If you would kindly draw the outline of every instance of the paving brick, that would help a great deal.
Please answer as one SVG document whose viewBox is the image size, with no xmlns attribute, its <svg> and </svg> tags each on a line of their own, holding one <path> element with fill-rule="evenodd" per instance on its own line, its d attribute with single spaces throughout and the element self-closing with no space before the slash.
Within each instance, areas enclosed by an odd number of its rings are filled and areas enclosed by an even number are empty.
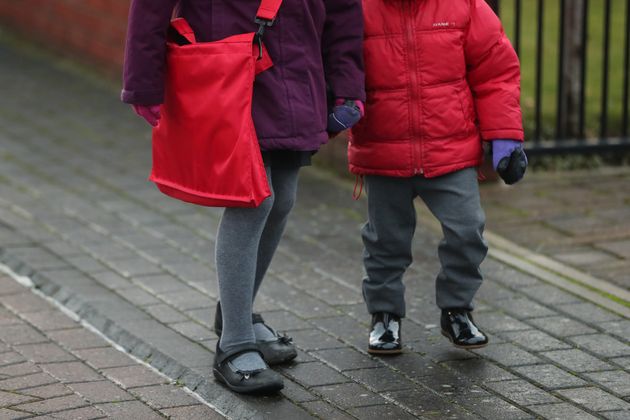
<svg viewBox="0 0 630 420">
<path fill-rule="evenodd" d="M 95 279 L 98 283 L 109 289 L 115 290 L 119 290 L 128 288 L 133 287 L 133 283 L 129 280 L 113 272 L 107 271 L 103 271 L 105 272 L 91 273 L 91 277 Z"/>
<path fill-rule="evenodd" d="M 586 412 L 572 405 L 565 403 L 561 403 L 559 404 L 548 404 L 533 406 L 529 408 L 539 415 L 546 419 L 553 420 L 564 420 L 568 419 L 577 420 L 593 420 L 597 418 Z"/>
<path fill-rule="evenodd" d="M 133 396 L 118 386 L 111 382 L 103 380 L 98 381 L 74 383 L 67 385 L 72 389 L 88 401 L 92 403 L 98 403 L 115 402 L 131 400 L 136 400 Z"/>
<path fill-rule="evenodd" d="M 11 351 L 0 354 L 0 366 L 3 366 L 13 364 L 20 362 L 26 361 L 25 357 L 19 353 L 12 351 Z"/>
<path fill-rule="evenodd" d="M 155 408 L 161 409 L 165 408 L 194 405 L 200 402 L 194 398 L 183 390 L 174 385 L 169 384 L 167 385 L 161 385 L 135 388 L 131 389 L 130 392 L 150 405 Z"/>
<path fill-rule="evenodd" d="M 119 293 L 122 297 L 130 302 L 135 305 L 140 307 L 144 306 L 153 305 L 161 303 L 161 301 L 151 294 L 144 290 L 139 287 L 131 287 L 120 290 Z"/>
<path fill-rule="evenodd" d="M 309 402 L 302 404 L 305 409 L 317 416 L 317 418 L 336 420 L 349 420 L 354 418 L 340 410 L 336 408 L 332 405 L 324 401 L 315 401 L 313 402 Z"/>
<path fill-rule="evenodd" d="M 30 361 L 37 363 L 42 363 L 63 362 L 75 360 L 75 357 L 54 343 L 40 343 L 38 344 L 31 344 L 16 346 L 16 350 L 22 354 L 26 358 Z"/>
<path fill-rule="evenodd" d="M 433 371 L 438 370 L 439 365 L 427 357 L 418 353 L 410 352 L 403 352 L 403 353 L 390 358 L 391 357 L 382 357 L 381 361 L 387 365 L 403 373 L 408 377 L 413 378 L 424 377 L 430 375 Z"/>
<path fill-rule="evenodd" d="M 624 397 L 630 396 L 630 374 L 623 371 L 616 370 L 614 371 L 609 371 L 590 373 L 585 373 L 584 376 L 588 377 L 598 385 L 608 388 L 609 390 L 618 395 Z"/>
<path fill-rule="evenodd" d="M 188 321 L 188 318 L 180 312 L 165 304 L 158 304 L 145 307 L 144 310 L 148 312 L 154 318 L 163 323 L 172 323 Z"/>
<path fill-rule="evenodd" d="M 76 328 L 78 324 L 66 315 L 56 310 L 51 311 L 28 313 L 22 314 L 23 318 L 38 329 L 42 331 L 47 331 L 72 328 Z"/>
<path fill-rule="evenodd" d="M 598 413 L 601 415 L 606 419 L 613 420 L 627 420 L 628 416 L 628 411 L 624 410 L 625 411 L 611 411 Z"/>
<path fill-rule="evenodd" d="M 323 360 L 328 364 L 339 370 L 343 371 L 353 369 L 370 368 L 382 366 L 378 361 L 357 351 L 352 349 L 345 348 L 343 349 L 332 349 L 313 352 L 312 354 Z"/>
<path fill-rule="evenodd" d="M 326 385 L 344 383 L 349 381 L 348 378 L 340 374 L 331 368 L 319 362 L 315 362 L 313 363 L 302 363 L 294 365 L 282 367 L 282 372 L 307 387 Z"/>
<path fill-rule="evenodd" d="M 139 401 L 125 401 L 123 402 L 115 402 L 103 404 L 99 404 L 95 406 L 106 413 L 109 417 L 118 418 L 132 418 L 145 420 L 160 419 L 164 418 L 156 412 Z"/>
<path fill-rule="evenodd" d="M 0 391 L 0 407 L 6 407 L 23 403 L 37 400 L 38 399 L 27 395 L 23 395 L 11 392 Z"/>
<path fill-rule="evenodd" d="M 615 321 L 603 323 L 599 324 L 598 326 L 608 333 L 612 334 L 625 339 L 630 336 L 630 320 L 624 320 L 620 321 Z"/>
<path fill-rule="evenodd" d="M 29 291 L 26 292 L 14 294 L 6 296 L 0 296 L 0 303 L 18 313 L 23 313 L 43 311 L 51 309 L 51 305 L 43 299 L 35 295 Z"/>
<path fill-rule="evenodd" d="M 585 381 L 576 376 L 553 365 L 535 365 L 533 366 L 516 367 L 514 370 L 534 382 L 545 388 L 552 389 L 575 387 L 587 385 Z"/>
<path fill-rule="evenodd" d="M 363 420 L 376 420 L 389 419 L 404 420 L 415 419 L 417 417 L 409 413 L 394 405 L 379 405 L 377 406 L 361 407 L 350 409 L 349 413 Z"/>
<path fill-rule="evenodd" d="M 194 406 L 170 408 L 161 410 L 167 417 L 173 420 L 220 420 L 226 418 L 206 405 L 194 405 Z"/>
<path fill-rule="evenodd" d="M 622 358 L 618 358 L 610 359 L 610 360 L 623 368 L 627 370 L 630 370 L 630 357 L 620 357 Z"/>
<path fill-rule="evenodd" d="M 578 349 L 572 349 L 570 350 L 560 350 L 542 353 L 542 355 L 567 368 L 568 370 L 578 372 L 586 372 L 608 370 L 614 369 L 611 365 L 584 352 Z"/>
<path fill-rule="evenodd" d="M 85 407 L 89 405 L 85 400 L 78 396 L 73 394 L 73 395 L 64 396 L 50 399 L 18 405 L 14 407 L 15 409 L 40 414 L 45 414 L 76 408 Z"/>
<path fill-rule="evenodd" d="M 160 298 L 173 306 L 183 311 L 193 309 L 208 307 L 211 302 L 209 297 L 194 289 L 188 288 L 188 289 L 176 292 L 163 293 L 158 295 Z"/>
<path fill-rule="evenodd" d="M 346 371 L 345 374 L 347 375 L 355 381 L 366 385 L 377 392 L 392 391 L 415 388 L 417 385 L 404 377 L 400 373 L 388 368 L 371 368 L 369 369 L 362 369 Z"/>
<path fill-rule="evenodd" d="M 118 383 L 122 384 L 126 388 L 139 387 L 143 386 L 163 384 L 168 382 L 166 379 L 143 366 L 130 366 L 126 367 L 120 367 L 105 369 L 102 371 L 104 375 Z"/>
<path fill-rule="evenodd" d="M 611 357 L 630 356 L 630 346 L 619 341 L 607 335 L 601 334 L 594 334 L 592 335 L 576 336 L 571 338 L 571 341 L 579 347 L 583 348 L 593 353 L 603 357 Z"/>
<path fill-rule="evenodd" d="M 469 410 L 485 418 L 492 419 L 528 420 L 534 419 L 534 417 L 517 407 L 494 395 L 485 395 L 479 398 L 470 399 L 465 402 L 465 407 Z"/>
<path fill-rule="evenodd" d="M 216 338 L 215 333 L 209 329 L 195 322 L 189 321 L 188 322 L 169 324 L 169 327 L 177 331 L 183 335 L 195 341 L 199 341 L 212 339 Z"/>
<path fill-rule="evenodd" d="M 558 391 L 559 394 L 577 404 L 594 411 L 630 410 L 630 404 L 616 397 L 615 396 L 600 389 L 592 387 L 586 387 L 584 388 L 579 388 L 563 390 Z"/>
<path fill-rule="evenodd" d="M 504 314 L 496 312 L 484 313 L 483 318 L 483 328 L 489 332 L 496 333 L 500 332 L 519 331 L 531 329 L 532 327 L 514 318 Z"/>
<path fill-rule="evenodd" d="M 354 383 L 348 383 L 344 384 L 330 385 L 313 388 L 313 391 L 322 395 L 329 400 L 337 404 L 343 408 L 348 409 L 354 407 L 368 406 L 369 405 L 385 404 L 386 400 L 358 384 Z"/>
<path fill-rule="evenodd" d="M 61 363 L 57 363 L 42 365 L 42 369 L 60 381 L 65 383 L 74 382 L 79 382 L 100 380 L 101 376 L 95 371 L 81 362 L 65 362 Z"/>
<path fill-rule="evenodd" d="M 545 331 L 557 337 L 565 337 L 577 335 L 594 333 L 597 331 L 589 326 L 566 317 L 555 316 L 553 317 L 539 318 L 527 320 L 528 322 Z"/>
<path fill-rule="evenodd" d="M 558 315 L 556 312 L 527 298 L 517 298 L 515 299 L 501 300 L 491 303 L 516 317 L 519 319 L 538 318 Z"/>
<path fill-rule="evenodd" d="M 0 389 L 14 391 L 26 388 L 34 387 L 42 385 L 47 385 L 56 382 L 56 379 L 45 373 L 39 372 L 32 374 L 5 379 L 0 381 Z"/>
<path fill-rule="evenodd" d="M 292 401 L 296 403 L 302 403 L 307 402 L 316 401 L 320 399 L 320 397 L 307 390 L 302 386 L 291 380 L 284 380 L 284 387 L 282 391 L 282 395 Z"/>
<path fill-rule="evenodd" d="M 446 398 L 430 391 L 419 389 L 410 390 L 387 392 L 385 395 L 415 413 L 418 417 L 423 418 L 431 417 L 440 418 L 449 418 L 462 410 Z"/>
<path fill-rule="evenodd" d="M 48 332 L 47 334 L 51 339 L 59 344 L 72 350 L 77 350 L 91 348 L 110 346 L 104 339 L 93 333 L 82 328 L 75 328 L 77 329 L 64 330 Z"/>
<path fill-rule="evenodd" d="M 542 362 L 537 356 L 520 349 L 512 344 L 497 344 L 495 345 L 489 345 L 488 347 L 474 351 L 475 353 L 491 359 L 505 366 L 515 366 L 536 364 Z"/>
<path fill-rule="evenodd" d="M 605 310 L 591 303 L 584 302 L 586 303 L 581 303 L 562 305 L 557 306 L 557 309 L 585 322 L 590 323 L 594 323 L 620 320 L 619 316 Z"/>
<path fill-rule="evenodd" d="M 517 378 L 513 374 L 491 362 L 485 359 L 469 359 L 467 360 L 460 360 L 444 362 L 443 365 L 476 380 L 487 382 L 507 380 Z"/>
<path fill-rule="evenodd" d="M 270 312 L 265 312 L 263 315 L 265 322 L 277 331 L 283 332 L 286 331 L 302 330 L 312 328 L 310 324 L 291 313 L 286 311 L 274 311 Z"/>
<path fill-rule="evenodd" d="M 94 407 L 83 407 L 75 409 L 62 411 L 51 414 L 51 418 L 60 419 L 88 419 L 105 418 L 105 412 Z M 39 419 L 41 417 L 35 417 Z"/>
<path fill-rule="evenodd" d="M 76 356 L 93 367 L 97 369 L 110 368 L 115 367 L 130 366 L 137 363 L 128 355 L 110 347 L 103 347 L 101 348 L 95 348 L 75 351 Z"/>
<path fill-rule="evenodd" d="M 493 382 L 486 385 L 497 393 L 518 404 L 524 406 L 539 404 L 560 402 L 557 398 L 539 388 L 538 388 L 523 380 L 510 380 L 512 381 Z"/>
<path fill-rule="evenodd" d="M 296 331 L 292 333 L 296 346 L 306 351 L 311 351 L 345 347 L 344 344 L 333 337 L 320 331 L 315 329 L 307 330 Z"/>
<path fill-rule="evenodd" d="M 58 383 L 53 383 L 48 385 L 43 385 L 30 388 L 23 389 L 19 392 L 22 394 L 44 399 L 47 399 L 64 396 L 73 394 L 73 391 L 65 385 Z"/>
<path fill-rule="evenodd" d="M 30 374 L 42 372 L 36 365 L 31 362 L 25 362 L 23 363 L 19 363 L 5 366 L 0 368 L 0 375 L 4 375 L 13 377 L 14 376 L 22 376 Z"/>
<path fill-rule="evenodd" d="M 28 325 L 22 324 L 15 325 L 8 325 L 0 327 L 0 340 L 4 341 L 5 343 L 15 345 L 47 342 L 49 340 L 36 330 Z"/>
<path fill-rule="evenodd" d="M 517 343 L 529 350 L 534 352 L 543 351 L 563 349 L 571 348 L 571 345 L 556 339 L 549 335 L 543 332 L 535 330 L 527 330 L 529 331 L 511 332 L 501 334 L 501 336 L 514 343 Z"/>
<path fill-rule="evenodd" d="M 161 274 L 163 275 L 150 275 L 132 278 L 133 282 L 140 285 L 155 294 L 161 294 L 172 291 L 177 291 L 181 290 L 183 283 L 172 275 Z"/>
</svg>

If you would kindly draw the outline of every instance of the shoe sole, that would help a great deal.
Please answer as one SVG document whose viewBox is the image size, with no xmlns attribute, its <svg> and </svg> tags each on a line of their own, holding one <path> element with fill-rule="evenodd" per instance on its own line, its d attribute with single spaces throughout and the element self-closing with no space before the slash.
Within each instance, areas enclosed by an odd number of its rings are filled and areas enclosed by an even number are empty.
<svg viewBox="0 0 630 420">
<path fill-rule="evenodd" d="M 215 379 L 219 382 L 223 384 L 231 390 L 238 393 L 245 394 L 274 394 L 278 392 L 284 388 L 284 384 L 276 385 L 266 385 L 258 387 L 247 387 L 231 385 L 216 368 L 213 368 L 213 372 Z"/>
<path fill-rule="evenodd" d="M 441 334 L 445 337 L 451 342 L 454 347 L 461 349 L 469 350 L 472 349 L 478 349 L 486 347 L 488 343 L 477 345 L 473 345 L 465 346 L 456 344 L 452 339 L 448 333 L 447 333 L 443 330 L 441 330 Z"/>
<path fill-rule="evenodd" d="M 403 349 L 389 350 L 375 350 L 369 349 L 366 351 L 370 354 L 379 355 L 395 355 L 403 353 Z"/>
</svg>

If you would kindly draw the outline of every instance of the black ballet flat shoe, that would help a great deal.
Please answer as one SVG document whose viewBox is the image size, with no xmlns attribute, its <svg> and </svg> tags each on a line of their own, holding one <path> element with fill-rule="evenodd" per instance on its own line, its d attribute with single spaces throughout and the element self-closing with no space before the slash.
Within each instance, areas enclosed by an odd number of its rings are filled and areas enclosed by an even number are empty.
<svg viewBox="0 0 630 420">
<path fill-rule="evenodd" d="M 448 310 L 442 310 L 441 319 L 441 332 L 446 338 L 450 340 L 455 347 L 465 349 L 476 349 L 484 347 L 488 344 L 488 338 L 475 324 L 470 311 L 462 309 L 450 309 Z"/>
<path fill-rule="evenodd" d="M 254 351 L 260 353 L 255 343 L 241 345 L 234 348 L 227 352 L 222 351 L 217 342 L 215 358 L 213 366 L 213 373 L 216 380 L 225 385 L 231 390 L 238 393 L 247 394 L 275 394 L 284 388 L 284 383 L 282 377 L 267 366 L 265 368 L 251 371 L 241 371 L 236 369 L 231 365 L 231 361 L 241 354 Z"/>
<path fill-rule="evenodd" d="M 252 314 L 252 324 L 262 323 L 266 328 L 272 332 L 276 339 L 271 341 L 256 341 L 257 348 L 261 352 L 266 363 L 270 365 L 276 365 L 289 362 L 297 357 L 297 350 L 294 345 L 291 337 L 279 334 L 265 323 L 263 317 L 257 313 Z M 220 302 L 218 302 L 215 315 L 214 326 L 215 333 L 220 337 L 222 332 L 222 316 Z"/>
<path fill-rule="evenodd" d="M 392 355 L 402 353 L 401 334 L 401 318 L 393 314 L 382 312 L 373 314 L 369 339 L 368 353 L 379 355 Z"/>
</svg>

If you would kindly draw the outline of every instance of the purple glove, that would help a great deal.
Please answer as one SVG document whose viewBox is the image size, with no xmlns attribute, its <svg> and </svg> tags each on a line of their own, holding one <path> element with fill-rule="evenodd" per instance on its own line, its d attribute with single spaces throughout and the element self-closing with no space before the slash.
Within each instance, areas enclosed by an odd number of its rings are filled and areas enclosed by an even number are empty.
<svg viewBox="0 0 630 420">
<path fill-rule="evenodd" d="M 340 98 L 335 101 L 335 105 L 329 114 L 328 121 L 327 131 L 332 134 L 335 135 L 340 132 L 350 128 L 358 122 L 364 114 L 364 105 L 361 101 L 355 100 L 348 100 Z"/>
<path fill-rule="evenodd" d="M 505 182 L 510 185 L 515 183 L 522 179 L 525 173 L 528 163 L 527 158 L 522 146 L 522 142 L 514 140 L 498 139 L 492 141 L 493 167 Z"/>
<path fill-rule="evenodd" d="M 136 114 L 145 119 L 151 126 L 155 127 L 158 123 L 161 116 L 160 113 L 160 105 L 149 106 L 139 105 L 131 105 Z"/>
</svg>

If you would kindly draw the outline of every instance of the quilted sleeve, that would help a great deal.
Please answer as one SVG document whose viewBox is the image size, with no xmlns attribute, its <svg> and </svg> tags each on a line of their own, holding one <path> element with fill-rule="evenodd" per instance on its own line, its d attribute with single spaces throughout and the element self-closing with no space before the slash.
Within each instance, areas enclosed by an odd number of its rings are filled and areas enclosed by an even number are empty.
<svg viewBox="0 0 630 420">
<path fill-rule="evenodd" d="M 167 29 L 175 6 L 178 0 L 131 0 L 126 41 L 123 77 L 123 87 L 121 98 L 123 102 L 139 105 L 155 105 L 163 103 L 164 91 L 164 78 Z"/>
<path fill-rule="evenodd" d="M 507 138 L 523 141 L 524 137 L 520 99 L 520 64 L 517 56 L 502 27 L 501 22 L 484 0 L 472 0 L 471 7 L 471 16 L 466 38 L 465 49 L 467 68 L 467 77 L 475 99 L 475 106 L 483 140 L 492 140 L 498 138 Z"/>
</svg>

